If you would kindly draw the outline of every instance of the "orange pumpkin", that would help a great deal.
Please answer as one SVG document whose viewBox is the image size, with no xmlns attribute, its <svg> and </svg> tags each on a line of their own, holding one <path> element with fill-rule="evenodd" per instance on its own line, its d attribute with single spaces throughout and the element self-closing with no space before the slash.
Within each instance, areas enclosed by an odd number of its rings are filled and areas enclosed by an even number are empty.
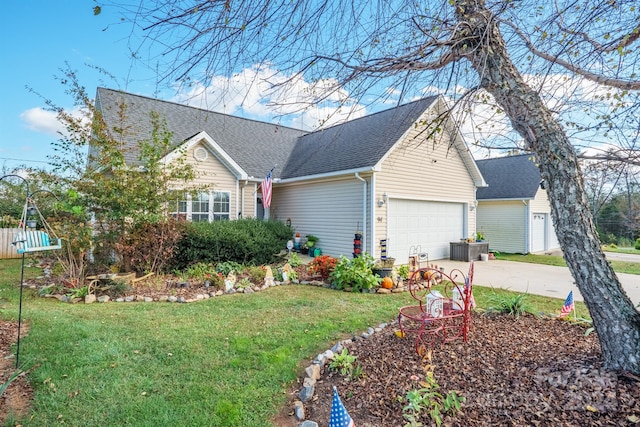
<svg viewBox="0 0 640 427">
<path fill-rule="evenodd" d="M 393 287 L 393 282 L 391 278 L 389 277 L 384 277 L 382 280 L 381 284 L 382 288 L 388 289 L 392 289 Z"/>
</svg>

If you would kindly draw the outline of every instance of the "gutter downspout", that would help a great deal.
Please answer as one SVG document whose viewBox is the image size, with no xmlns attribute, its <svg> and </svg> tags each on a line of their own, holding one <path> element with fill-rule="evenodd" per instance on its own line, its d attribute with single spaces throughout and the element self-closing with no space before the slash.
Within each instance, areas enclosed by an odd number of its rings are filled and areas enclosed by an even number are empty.
<svg viewBox="0 0 640 427">
<path fill-rule="evenodd" d="M 531 208 L 530 204 L 526 201 L 522 199 L 522 202 L 525 207 L 525 243 L 525 254 L 530 253 L 532 248 L 531 235 L 532 237 L 531 229 L 532 225 L 531 220 Z"/>
<path fill-rule="evenodd" d="M 245 190 L 248 184 L 248 180 L 246 178 L 242 187 L 241 194 L 241 212 L 242 218 L 246 217 L 245 210 Z"/>
<path fill-rule="evenodd" d="M 366 220 L 367 216 L 367 184 L 366 180 L 361 177 L 357 171 L 355 174 L 355 178 L 363 182 L 363 203 L 362 207 L 363 225 L 363 238 L 362 247 L 364 250 L 367 246 L 367 232 L 366 234 L 367 224 Z"/>
</svg>

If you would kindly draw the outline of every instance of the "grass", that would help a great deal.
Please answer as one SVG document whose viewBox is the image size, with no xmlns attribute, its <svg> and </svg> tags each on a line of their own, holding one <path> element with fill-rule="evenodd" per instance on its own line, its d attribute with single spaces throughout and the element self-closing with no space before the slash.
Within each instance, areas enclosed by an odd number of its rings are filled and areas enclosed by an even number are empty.
<svg viewBox="0 0 640 427">
<path fill-rule="evenodd" d="M 520 254 L 512 254 L 500 253 L 497 257 L 497 259 L 510 261 L 523 262 L 556 266 L 566 266 L 566 262 L 562 256 L 544 255 L 528 254 L 524 255 Z M 613 260 L 610 263 L 614 270 L 619 273 L 635 274 L 640 275 L 640 263 Z"/>
<path fill-rule="evenodd" d="M 338 340 L 366 330 L 370 326 L 395 319 L 399 306 L 415 303 L 408 293 L 381 295 L 346 293 L 316 287 L 291 285 L 273 288 L 265 292 L 224 296 L 190 304 L 148 303 L 64 304 L 55 300 L 38 298 L 28 291 L 23 302 L 23 319 L 30 324 L 30 332 L 21 342 L 21 361 L 28 361 L 30 369 L 29 377 L 35 390 L 32 415 L 20 421 L 23 426 L 101 426 L 105 425 L 140 426 L 273 426 L 272 419 L 287 402 L 289 390 L 315 356 L 330 347 Z M 0 260 L 0 294 L 4 303 L 0 313 L 1 319 L 17 319 L 20 260 Z M 527 301 L 535 311 L 559 312 L 563 302 L 557 299 L 527 295 Z M 516 296 L 512 292 L 476 286 L 473 291 L 479 307 L 487 307 L 495 293 Z M 587 312 L 582 303 L 577 303 L 578 317 L 585 317 Z M 26 269 L 27 277 L 39 274 L 40 270 Z"/>
<path fill-rule="evenodd" d="M 632 247 L 618 247 L 614 245 L 613 246 L 609 245 L 603 245 L 603 250 L 609 252 L 610 252 L 632 254 L 640 255 L 640 250 L 638 250 Z"/>
</svg>

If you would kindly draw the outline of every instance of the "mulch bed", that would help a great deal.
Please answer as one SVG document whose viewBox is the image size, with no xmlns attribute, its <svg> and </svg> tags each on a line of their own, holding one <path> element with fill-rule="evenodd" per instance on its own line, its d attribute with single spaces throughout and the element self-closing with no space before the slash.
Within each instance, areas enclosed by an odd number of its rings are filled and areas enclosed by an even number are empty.
<svg viewBox="0 0 640 427">
<path fill-rule="evenodd" d="M 0 397 L 0 424 L 5 425 L 5 421 L 10 415 L 16 418 L 24 416 L 28 413 L 33 395 L 33 391 L 26 377 L 25 372 L 11 383 L 7 389 Z M 15 360 L 15 347 L 11 347 L 17 342 L 17 333 L 18 327 L 17 322 L 0 321 L 0 385 L 5 384 L 16 371 Z M 21 337 L 24 337 L 28 331 L 28 327 L 23 323 L 21 326 Z"/>
<path fill-rule="evenodd" d="M 504 315 L 476 315 L 468 343 L 451 343 L 439 346 L 432 352 L 432 363 L 435 367 L 434 375 L 443 393 L 453 390 L 465 397 L 461 412 L 454 417 L 444 417 L 443 426 L 621 426 L 640 424 L 640 384 L 637 377 L 617 375 L 602 368 L 601 352 L 595 332 L 585 336 L 585 328 L 566 321 L 543 319 L 529 315 L 518 318 Z M 316 387 L 314 397 L 305 407 L 306 418 L 322 425 L 328 425 L 333 385 L 337 387 L 345 407 L 358 427 L 379 426 L 403 426 L 406 422 L 403 415 L 401 398 L 410 390 L 420 388 L 419 381 L 425 380 L 423 359 L 416 354 L 413 337 L 400 338 L 394 333 L 396 328 L 388 327 L 368 338 L 351 343 L 347 347 L 350 354 L 357 356 L 356 364 L 363 366 L 363 379 L 350 381 L 326 368 Z M 420 421 L 427 425 L 435 425 L 425 413 Z M 292 402 L 297 396 L 298 388 L 292 391 Z"/>
</svg>

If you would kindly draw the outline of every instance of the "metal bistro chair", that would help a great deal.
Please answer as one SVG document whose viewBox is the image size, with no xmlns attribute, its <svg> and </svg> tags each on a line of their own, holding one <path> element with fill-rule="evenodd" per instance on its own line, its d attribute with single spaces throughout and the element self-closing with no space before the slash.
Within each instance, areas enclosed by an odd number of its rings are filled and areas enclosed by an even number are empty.
<svg viewBox="0 0 640 427">
<path fill-rule="evenodd" d="M 398 322 L 401 332 L 405 335 L 409 333 L 416 333 L 415 347 L 418 354 L 424 354 L 425 349 L 434 347 L 438 342 L 445 343 L 460 339 L 466 342 L 472 322 L 472 310 L 475 306 L 472 289 L 474 265 L 471 261 L 466 277 L 462 271 L 455 269 L 448 274 L 435 267 L 420 268 L 413 273 L 409 282 L 409 291 L 418 304 L 401 307 L 398 316 Z"/>
</svg>

